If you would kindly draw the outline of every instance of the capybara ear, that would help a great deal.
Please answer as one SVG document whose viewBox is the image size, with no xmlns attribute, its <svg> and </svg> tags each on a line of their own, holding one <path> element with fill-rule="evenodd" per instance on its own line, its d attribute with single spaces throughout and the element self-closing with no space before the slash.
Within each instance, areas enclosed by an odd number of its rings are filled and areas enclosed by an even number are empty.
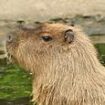
<svg viewBox="0 0 105 105">
<path fill-rule="evenodd" d="M 66 30 L 64 34 L 64 38 L 65 42 L 71 43 L 72 41 L 73 43 L 74 37 L 74 33 L 72 29 L 67 29 L 69 30 Z"/>
</svg>

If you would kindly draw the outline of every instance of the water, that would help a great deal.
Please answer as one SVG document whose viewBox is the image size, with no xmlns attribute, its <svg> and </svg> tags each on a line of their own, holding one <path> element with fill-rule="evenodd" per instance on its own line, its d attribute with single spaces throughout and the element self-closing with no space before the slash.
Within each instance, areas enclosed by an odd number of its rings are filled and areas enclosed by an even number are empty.
<svg viewBox="0 0 105 105">
<path fill-rule="evenodd" d="M 0 99 L 0 105 L 32 105 L 31 101 L 30 103 L 30 98 L 28 97 L 24 97 L 20 98 L 13 100 Z"/>
<path fill-rule="evenodd" d="M 96 47 L 98 52 L 98 56 L 102 64 L 105 65 L 105 44 L 103 43 L 99 43 L 101 44 L 95 44 L 95 48 Z"/>
<path fill-rule="evenodd" d="M 31 83 L 31 76 L 27 74 L 29 73 L 24 72 L 24 70 L 22 70 L 16 66 L 14 65 L 7 65 L 2 64 L 0 67 L 0 105 L 30 105 L 30 101 L 28 100 L 31 100 L 31 89 L 32 91 L 31 86 L 32 88 Z"/>
</svg>

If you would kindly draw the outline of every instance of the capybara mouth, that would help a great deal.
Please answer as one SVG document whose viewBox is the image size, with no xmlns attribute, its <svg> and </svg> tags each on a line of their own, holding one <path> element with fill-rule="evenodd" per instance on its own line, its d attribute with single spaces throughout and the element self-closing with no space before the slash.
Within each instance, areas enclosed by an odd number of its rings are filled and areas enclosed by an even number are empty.
<svg viewBox="0 0 105 105">
<path fill-rule="evenodd" d="M 9 53 L 7 53 L 7 55 L 8 63 L 12 63 L 13 59 L 13 56 Z"/>
<path fill-rule="evenodd" d="M 6 56 L 7 54 L 6 58 L 7 56 L 7 62 L 8 64 L 12 64 L 16 62 L 16 60 L 13 55 L 7 52 Z"/>
</svg>

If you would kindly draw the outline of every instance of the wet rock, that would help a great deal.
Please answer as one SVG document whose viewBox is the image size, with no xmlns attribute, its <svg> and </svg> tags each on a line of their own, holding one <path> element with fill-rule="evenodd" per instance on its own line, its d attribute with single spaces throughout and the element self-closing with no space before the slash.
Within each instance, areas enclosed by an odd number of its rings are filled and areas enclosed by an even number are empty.
<svg viewBox="0 0 105 105">
<path fill-rule="evenodd" d="M 71 24 L 76 25 L 80 25 L 83 29 L 88 35 L 96 35 L 94 34 L 101 35 L 99 34 L 104 35 L 105 35 L 105 17 L 102 17 L 104 16 L 97 14 L 99 15 L 92 15 L 94 16 L 86 15 L 77 15 L 71 18 L 72 17 L 64 18 L 60 18 L 50 19 L 50 21 L 54 22 L 58 22 L 65 23 L 69 25 L 73 25 Z"/>
</svg>

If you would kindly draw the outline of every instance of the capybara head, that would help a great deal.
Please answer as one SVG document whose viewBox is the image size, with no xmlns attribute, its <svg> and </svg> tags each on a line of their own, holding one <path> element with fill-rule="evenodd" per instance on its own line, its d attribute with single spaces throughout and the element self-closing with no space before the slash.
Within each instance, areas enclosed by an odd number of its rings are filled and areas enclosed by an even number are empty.
<svg viewBox="0 0 105 105">
<path fill-rule="evenodd" d="M 77 37 L 75 29 L 71 26 L 64 25 L 60 24 L 51 24 L 45 23 L 40 25 L 34 29 L 21 29 L 17 32 L 13 32 L 8 35 L 7 44 L 7 51 L 9 56 L 11 56 L 12 60 L 16 61 L 16 63 L 18 63 L 22 66 L 26 68 L 26 70 L 30 70 L 31 71 L 33 67 L 34 66 L 39 68 L 41 64 L 46 66 L 53 60 L 57 58 L 55 56 L 61 54 L 61 56 L 63 52 L 66 53 L 70 52 L 68 50 L 72 48 L 75 44 L 76 41 L 78 40 Z M 39 69 L 38 70 L 39 72 Z M 35 73 L 35 70 L 34 71 Z"/>
<path fill-rule="evenodd" d="M 7 53 L 12 57 L 13 62 L 17 63 L 27 70 L 30 71 L 35 79 L 33 79 L 33 100 L 39 104 L 37 105 L 104 105 L 105 103 L 105 76 L 104 67 L 98 62 L 96 51 L 88 37 L 79 29 L 74 26 L 69 26 L 62 24 L 56 23 L 54 24 L 45 23 L 41 24 L 37 27 L 33 29 L 26 28 L 20 29 L 17 33 L 16 31 L 8 35 L 7 46 L 6 44 L 7 49 Z"/>
</svg>

